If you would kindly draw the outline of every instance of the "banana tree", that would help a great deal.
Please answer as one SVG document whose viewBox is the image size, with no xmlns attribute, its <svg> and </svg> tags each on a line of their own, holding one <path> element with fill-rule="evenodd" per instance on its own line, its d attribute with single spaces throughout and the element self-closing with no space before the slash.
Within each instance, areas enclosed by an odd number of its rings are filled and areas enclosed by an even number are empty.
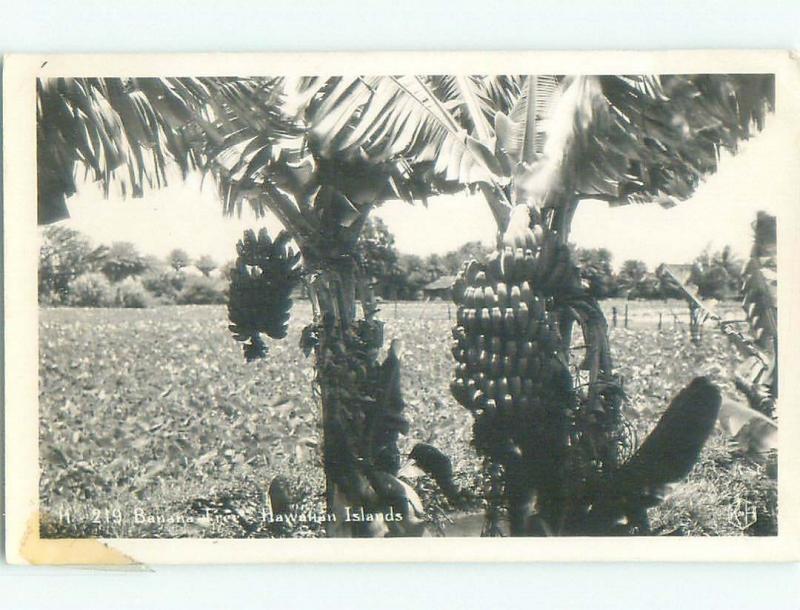
<svg viewBox="0 0 800 610">
<path fill-rule="evenodd" d="M 474 443 L 486 461 L 500 507 L 491 507 L 486 531 L 498 531 L 494 517 L 507 508 L 512 535 L 609 533 L 622 521 L 625 533 L 647 532 L 644 508 L 650 490 L 686 474 L 710 430 L 719 405 L 719 392 L 705 380 L 697 380 L 677 396 L 664 419 L 636 453 L 620 412 L 622 389 L 613 371 L 605 320 L 595 300 L 586 293 L 567 245 L 572 219 L 583 199 L 603 200 L 613 204 L 656 202 L 668 208 L 691 194 L 704 175 L 715 169 L 720 148 L 735 150 L 737 142 L 762 126 L 765 114 L 773 107 L 774 84 L 769 76 L 474 76 L 453 75 L 338 78 L 306 82 L 306 90 L 321 100 L 309 109 L 310 129 L 320 156 L 380 163 L 399 159 L 428 184 L 481 192 L 498 226 L 497 250 L 486 265 L 468 261 L 453 291 L 459 308 L 453 351 L 457 364 L 451 389 L 456 399 L 475 415 Z M 696 401 L 696 433 L 681 434 L 680 418 L 687 416 L 686 402 Z M 573 328 L 579 328 L 584 348 L 579 360 L 571 349 Z M 669 474 L 656 466 L 669 453 L 675 467 Z M 668 451 L 670 446 L 683 448 L 680 457 Z"/>
<path fill-rule="evenodd" d="M 378 309 L 357 255 L 356 243 L 372 208 L 388 198 L 422 198 L 438 192 L 433 186 L 411 175 L 402 159 L 383 162 L 327 157 L 318 152 L 305 112 L 319 104 L 320 96 L 309 96 L 294 115 L 285 112 L 283 79 L 180 78 L 172 79 L 57 79 L 38 83 L 39 219 L 44 224 L 67 216 L 66 198 L 75 192 L 75 167 L 82 164 L 107 192 L 115 182 L 139 196 L 147 186 L 156 188 L 166 183 L 170 160 L 185 174 L 195 168 L 211 173 L 219 186 L 224 213 L 238 213 L 246 203 L 258 214 L 273 213 L 286 229 L 277 235 L 247 232 L 237 246 L 238 259 L 231 275 L 229 314 L 234 339 L 241 341 L 247 361 L 267 356 L 268 346 L 262 335 L 278 340 L 286 336 L 293 288 L 304 281 L 311 299 L 314 320 L 302 332 L 301 346 L 307 355 L 314 354 L 315 384 L 322 406 L 327 506 L 337 519 L 331 522 L 329 535 L 418 535 L 423 527 L 421 504 L 413 489 L 396 476 L 399 466 L 398 435 L 407 429 L 400 389 L 400 347 L 393 342 L 382 360 L 383 326 L 377 317 Z"/>
</svg>

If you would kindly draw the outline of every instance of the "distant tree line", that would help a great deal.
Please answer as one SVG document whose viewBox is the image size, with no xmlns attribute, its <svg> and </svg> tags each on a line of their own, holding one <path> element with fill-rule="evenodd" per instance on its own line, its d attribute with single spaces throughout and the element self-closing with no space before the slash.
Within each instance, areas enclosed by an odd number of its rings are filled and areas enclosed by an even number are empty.
<svg viewBox="0 0 800 610">
<path fill-rule="evenodd" d="M 432 254 L 425 257 L 400 253 L 396 250 L 394 237 L 380 218 L 369 222 L 359 243 L 361 261 L 374 283 L 376 291 L 382 298 L 410 300 L 421 298 L 422 288 L 429 283 L 444 276 L 457 274 L 464 262 L 472 257 L 482 261 L 491 253 L 491 249 L 479 242 L 469 242 L 457 249 L 441 255 Z M 651 270 L 641 260 L 625 260 L 616 273 L 614 270 L 612 253 L 606 248 L 583 249 L 577 247 L 574 252 L 584 281 L 592 294 L 599 299 L 609 298 L 652 299 L 683 298 L 671 280 L 661 272 L 661 266 Z M 696 286 L 700 297 L 721 300 L 738 298 L 741 286 L 742 262 L 733 255 L 729 246 L 713 253 L 708 247 L 693 261 L 690 282 Z"/>
<path fill-rule="evenodd" d="M 233 261 L 220 265 L 207 254 L 193 260 L 183 249 L 174 249 L 164 259 L 143 255 L 130 242 L 115 242 L 108 246 L 93 246 L 89 239 L 74 229 L 53 225 L 44 229 L 39 259 L 39 303 L 50 305 L 143 307 L 153 304 L 208 304 L 225 302 L 229 272 Z M 372 281 L 377 295 L 385 299 L 415 300 L 422 298 L 422 290 L 428 284 L 442 277 L 456 275 L 465 261 L 473 258 L 484 261 L 492 249 L 475 240 L 447 253 L 424 256 L 398 253 L 393 235 L 379 218 L 369 221 L 358 243 L 358 260 Z M 682 298 L 673 282 L 658 268 L 651 270 L 641 260 L 626 260 L 615 273 L 612 253 L 604 248 L 585 249 L 577 247 L 574 252 L 584 282 L 593 296 L 599 299 L 618 297 L 637 299 Z M 690 282 L 695 285 L 700 297 L 721 300 L 738 298 L 741 284 L 742 263 L 727 246 L 713 253 L 708 247 L 696 257 L 692 265 Z"/>
<path fill-rule="evenodd" d="M 114 242 L 109 246 L 94 246 L 88 238 L 75 229 L 52 224 L 43 230 L 39 256 L 38 283 L 39 303 L 52 306 L 115 307 L 144 307 L 160 304 L 209 304 L 226 302 L 227 266 L 220 268 L 210 256 L 203 256 L 193 261 L 184 250 L 175 249 L 164 258 L 143 255 L 131 242 Z"/>
<path fill-rule="evenodd" d="M 466 260 L 473 258 L 483 260 L 491 253 L 491 249 L 478 241 L 468 242 L 457 249 L 445 254 L 431 254 L 424 257 L 412 254 L 404 254 L 397 251 L 394 237 L 381 219 L 376 218 L 369 220 L 358 243 L 357 253 L 361 264 L 372 281 L 377 295 L 386 299 L 415 300 L 421 298 L 423 287 L 444 276 L 455 276 Z"/>
<path fill-rule="evenodd" d="M 577 248 L 576 255 L 584 281 L 593 295 L 600 299 L 614 297 L 620 297 L 634 299 L 653 299 L 682 298 L 681 292 L 677 289 L 673 280 L 663 272 L 663 264 L 650 271 L 644 262 L 639 260 L 627 260 L 622 263 L 618 272 L 614 272 L 612 265 L 612 254 L 606 248 L 586 249 Z M 707 299 L 726 300 L 739 298 L 741 289 L 743 262 L 734 256 L 730 247 L 726 246 L 722 249 L 713 253 L 707 246 L 692 262 L 689 280 L 701 298 Z"/>
</svg>

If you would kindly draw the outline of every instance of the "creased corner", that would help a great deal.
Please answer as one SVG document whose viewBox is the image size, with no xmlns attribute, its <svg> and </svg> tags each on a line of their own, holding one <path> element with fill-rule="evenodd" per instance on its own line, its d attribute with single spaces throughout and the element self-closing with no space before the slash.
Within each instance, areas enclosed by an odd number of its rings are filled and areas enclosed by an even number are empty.
<svg viewBox="0 0 800 610">
<path fill-rule="evenodd" d="M 130 569 L 146 569 L 145 565 L 98 539 L 44 539 L 40 537 L 40 513 L 36 510 L 28 520 L 25 533 L 19 548 L 19 555 L 27 562 L 34 565 L 54 565 L 91 566 Z"/>
</svg>

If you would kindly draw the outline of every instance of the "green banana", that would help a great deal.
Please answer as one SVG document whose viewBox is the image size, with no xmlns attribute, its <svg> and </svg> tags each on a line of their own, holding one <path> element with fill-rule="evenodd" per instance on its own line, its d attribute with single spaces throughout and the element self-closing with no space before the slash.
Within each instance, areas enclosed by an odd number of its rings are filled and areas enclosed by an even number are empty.
<svg viewBox="0 0 800 610">
<path fill-rule="evenodd" d="M 503 356 L 503 366 L 502 371 L 505 376 L 509 376 L 514 374 L 515 370 L 515 360 L 510 356 Z"/>
<path fill-rule="evenodd" d="M 517 334 L 517 325 L 515 311 L 511 308 L 506 308 L 503 314 L 503 325 L 504 333 L 507 338 L 514 338 Z"/>
<path fill-rule="evenodd" d="M 525 336 L 527 332 L 528 327 L 531 322 L 530 315 L 527 304 L 523 303 L 520 303 L 517 309 L 517 314 L 516 318 L 517 324 L 517 336 Z"/>
<path fill-rule="evenodd" d="M 491 311 L 491 327 L 490 331 L 495 335 L 502 335 L 504 326 L 503 325 L 503 314 L 499 307 L 494 307 Z"/>
<path fill-rule="evenodd" d="M 508 356 L 515 357 L 517 354 L 518 349 L 517 348 L 517 341 L 507 341 L 505 347 L 505 352 Z"/>
<path fill-rule="evenodd" d="M 492 308 L 497 306 L 498 302 L 498 297 L 491 286 L 486 286 L 483 290 L 483 302 L 485 307 Z"/>
<path fill-rule="evenodd" d="M 514 251 L 514 247 L 506 246 L 500 256 L 501 265 L 500 276 L 510 282 L 514 280 L 516 269 L 516 263 Z"/>
<path fill-rule="evenodd" d="M 503 274 L 501 256 L 499 253 L 494 253 L 488 258 L 487 263 L 486 274 L 487 280 L 490 280 L 495 283 L 503 279 Z"/>
<path fill-rule="evenodd" d="M 508 393 L 509 388 L 508 381 L 506 377 L 501 377 L 497 380 L 496 387 L 496 392 L 498 396 L 503 397 Z"/>
<path fill-rule="evenodd" d="M 508 287 L 504 282 L 500 282 L 497 286 L 496 294 L 497 298 L 497 306 L 504 308 L 508 305 L 509 301 Z"/>
</svg>

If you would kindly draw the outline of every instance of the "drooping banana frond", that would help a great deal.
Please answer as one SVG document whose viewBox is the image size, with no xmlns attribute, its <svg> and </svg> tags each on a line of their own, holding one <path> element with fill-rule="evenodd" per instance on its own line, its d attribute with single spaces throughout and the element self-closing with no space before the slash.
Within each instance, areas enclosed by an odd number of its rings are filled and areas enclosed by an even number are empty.
<svg viewBox="0 0 800 610">
<path fill-rule="evenodd" d="M 440 75 L 337 78 L 324 81 L 309 80 L 304 84 L 308 101 L 306 116 L 310 129 L 312 145 L 320 156 L 377 165 L 398 162 L 408 169 L 399 183 L 418 185 L 407 192 L 418 199 L 430 194 L 481 187 L 500 225 L 506 220 L 510 204 L 507 186 L 511 176 L 511 165 L 503 166 L 496 150 L 495 115 L 512 112 L 524 91 L 524 76 L 486 76 Z"/>
<path fill-rule="evenodd" d="M 499 158 L 509 157 L 509 176 L 514 165 L 523 159 L 523 150 L 527 139 L 534 155 L 526 161 L 531 164 L 535 156 L 542 155 L 547 132 L 546 127 L 553 106 L 560 93 L 559 85 L 562 79 L 556 76 L 542 75 L 533 77 L 526 77 L 521 81 L 519 94 L 507 110 L 497 109 L 494 118 L 494 127 L 497 134 L 497 149 Z"/>
<path fill-rule="evenodd" d="M 46 224 L 69 216 L 65 199 L 76 192 L 78 167 L 82 166 L 91 178 L 101 184 L 107 196 L 114 182 L 118 183 L 121 193 L 140 197 L 145 187 L 159 187 L 167 183 L 167 166 L 174 164 L 184 177 L 191 170 L 204 164 L 208 151 L 245 126 L 255 128 L 272 139 L 285 136 L 288 130 L 275 99 L 276 79 L 207 78 L 54 78 L 37 81 L 37 146 L 39 223 Z"/>
<path fill-rule="evenodd" d="M 341 78 L 315 83 L 308 116 L 321 156 L 356 156 L 375 164 L 402 157 L 412 170 L 425 165 L 429 180 L 466 188 L 479 183 L 502 203 L 510 194 L 507 184 L 526 181 L 534 188 L 521 188 L 523 199 L 544 193 L 551 202 L 573 198 L 600 198 L 615 204 L 652 201 L 668 206 L 691 195 L 705 175 L 716 170 L 720 149 L 735 150 L 738 143 L 763 126 L 765 115 L 774 107 L 774 78 L 769 75 L 645 75 L 574 78 L 536 76 L 483 77 L 427 76 Z M 527 165 L 537 156 L 539 168 L 520 167 L 526 134 L 529 141 Z M 497 144 L 489 156 L 481 144 L 493 145 Z M 528 97 L 535 95 L 534 108 L 528 109 Z"/>
<path fill-rule="evenodd" d="M 499 112 L 510 113 L 523 93 L 523 88 L 525 85 L 525 78 L 518 75 L 493 75 L 493 76 L 471 77 L 479 80 L 482 88 L 482 96 L 489 102 L 484 112 L 493 113 L 488 117 L 492 120 L 494 113 Z"/>
<path fill-rule="evenodd" d="M 523 78 L 519 76 L 494 76 L 441 75 L 434 77 L 428 77 L 429 84 L 438 99 L 444 100 L 444 105 L 451 113 L 461 127 L 481 141 L 489 144 L 494 136 L 494 119 L 497 112 L 510 112 L 522 94 Z"/>
<path fill-rule="evenodd" d="M 527 104 L 526 113 L 517 126 L 522 135 L 522 142 L 518 161 L 512 170 L 514 199 L 516 203 L 526 203 L 540 207 L 563 208 L 574 199 L 574 193 L 587 164 L 591 162 L 591 136 L 603 126 L 604 110 L 599 84 L 596 78 L 579 77 L 564 79 L 554 85 L 552 80 L 542 79 L 543 88 L 539 88 L 539 77 L 529 77 L 529 83 L 536 83 L 536 87 L 530 86 L 528 98 L 532 95 L 536 97 L 536 110 Z"/>
<path fill-rule="evenodd" d="M 286 201 L 277 201 L 269 195 L 277 186 L 304 193 L 306 197 L 314 188 L 312 180 L 314 169 L 305 158 L 302 129 L 298 122 L 284 112 L 283 78 L 251 78 L 214 82 L 215 87 L 209 103 L 213 107 L 218 131 L 224 136 L 206 150 L 206 167 L 216 178 L 225 214 L 241 213 L 244 201 L 260 216 L 271 206 L 280 208 Z M 299 212 L 293 204 L 294 211 L 289 210 L 282 214 L 297 218 Z"/>
<path fill-rule="evenodd" d="M 137 196 L 146 185 L 158 186 L 166 181 L 166 164 L 175 161 L 183 173 L 200 164 L 211 168 L 218 178 L 228 214 L 240 210 L 244 200 L 263 213 L 271 189 L 292 193 L 297 208 L 283 215 L 306 215 L 319 185 L 315 171 L 327 165 L 338 182 L 335 188 L 355 209 L 390 198 L 423 199 L 432 194 L 481 188 L 501 225 L 507 217 L 510 202 L 536 199 L 538 205 L 557 207 L 572 199 L 593 197 L 619 203 L 658 201 L 666 206 L 689 196 L 705 174 L 715 169 L 720 148 L 735 149 L 737 142 L 761 127 L 774 102 L 774 80 L 770 75 L 608 76 L 585 78 L 451 75 L 443 76 L 315 77 L 298 79 L 299 93 L 288 103 L 282 95 L 284 78 L 54 79 L 38 83 L 38 136 L 40 216 L 44 223 L 67 215 L 65 198 L 76 191 L 75 167 L 82 164 L 107 190 L 114 181 Z"/>
<path fill-rule="evenodd" d="M 660 280 L 667 286 L 679 294 L 692 306 L 706 312 L 706 316 L 711 318 L 718 322 L 721 320 L 706 304 L 701 301 L 696 284 L 692 283 L 692 276 L 693 266 L 684 264 L 663 264 L 658 267 L 656 273 Z"/>
<path fill-rule="evenodd" d="M 366 162 L 360 155 L 322 155 L 318 148 L 320 141 L 306 125 L 306 115 L 316 112 L 327 121 L 349 120 L 352 107 L 358 107 L 353 99 L 365 85 L 357 79 L 353 82 L 338 78 L 315 77 L 297 80 L 297 90 L 285 96 L 283 91 L 292 89 L 285 81 L 279 95 L 267 90 L 268 100 L 261 92 L 246 92 L 251 101 L 244 106 L 275 108 L 292 127 L 279 135 L 273 125 L 264 126 L 248 119 L 239 109 L 243 104 L 227 107 L 228 121 L 225 140 L 208 152 L 209 164 L 219 186 L 225 210 L 229 212 L 240 209 L 246 200 L 260 215 L 269 208 L 293 234 L 295 239 L 323 235 L 325 241 L 336 242 L 334 250 L 343 250 L 357 238 L 357 230 L 371 206 L 387 199 L 424 200 L 431 192 L 429 174 L 421 165 L 413 175 L 402 159 Z"/>
<path fill-rule="evenodd" d="M 562 79 L 536 96 L 548 103 L 546 112 L 537 112 L 537 136 L 545 140 L 536 146 L 541 152 L 538 171 L 521 173 L 520 177 L 544 185 L 530 189 L 534 193 L 560 191 L 566 196 L 562 202 L 549 194 L 544 202 L 566 203 L 572 198 L 596 197 L 617 204 L 654 201 L 668 207 L 690 196 L 705 176 L 716 170 L 721 148 L 736 151 L 738 143 L 763 126 L 765 114 L 774 107 L 774 79 L 767 75 L 720 75 L 676 76 L 639 75 Z M 521 142 L 522 128 L 517 127 L 517 142 Z M 541 88 L 547 81 L 537 77 Z M 515 116 L 523 116 L 520 107 Z"/>
<path fill-rule="evenodd" d="M 470 133 L 455 119 L 457 113 L 468 117 L 478 125 L 477 131 L 487 129 L 486 117 L 481 113 L 476 116 L 470 115 L 469 108 L 456 111 L 451 99 L 440 99 L 437 94 L 461 90 L 456 79 L 448 86 L 440 79 L 436 81 L 439 89 L 434 89 L 428 79 L 417 76 L 388 76 L 343 79 L 329 89 L 320 104 L 310 108 L 309 119 L 312 142 L 323 158 L 338 155 L 348 158 L 364 156 L 374 163 L 382 163 L 399 158 L 410 159 L 414 165 L 432 163 L 434 173 L 446 182 L 455 182 L 463 185 L 489 181 L 499 169 L 489 146 Z M 475 109 L 479 103 L 472 81 L 465 79 L 461 84 L 473 94 L 469 99 L 460 98 L 460 102 Z"/>
<path fill-rule="evenodd" d="M 545 111 L 524 112 L 524 105 L 533 93 L 521 97 L 515 116 L 516 147 L 507 146 L 517 163 L 512 182 L 515 202 L 535 202 L 538 206 L 555 208 L 556 212 L 550 224 L 565 238 L 578 200 L 589 197 L 599 198 L 614 204 L 656 202 L 668 207 L 690 196 L 706 175 L 716 170 L 721 148 L 735 151 L 738 143 L 763 126 L 765 114 L 774 107 L 774 79 L 768 75 L 735 75 L 668 76 L 640 75 L 566 78 L 549 81 L 537 76 L 537 104 L 547 103 Z M 537 147 L 528 147 L 529 159 L 523 159 L 523 138 L 526 133 L 536 133 Z M 498 135 L 498 156 L 502 159 L 501 134 L 510 131 L 499 126 L 506 120 L 498 114 L 496 124 Z M 535 164 L 530 164 L 534 149 L 539 154 Z"/>
<path fill-rule="evenodd" d="M 608 111 L 606 124 L 593 133 L 588 165 L 580 175 L 579 192 L 618 204 L 655 201 L 667 207 L 689 197 L 705 176 L 716 170 L 721 148 L 735 153 L 738 143 L 763 127 L 766 114 L 774 109 L 774 76 L 761 74 L 743 75 L 707 74 L 701 75 L 628 76 L 604 76 L 599 78 Z"/>
<path fill-rule="evenodd" d="M 77 163 L 83 164 L 102 185 L 107 194 L 113 179 L 124 169 L 127 174 L 120 183 L 123 190 L 129 185 L 135 197 L 141 193 L 144 185 L 160 184 L 166 180 L 165 169 L 167 155 L 174 158 L 184 172 L 197 161 L 185 133 L 180 130 L 192 115 L 186 105 L 171 104 L 176 100 L 166 94 L 171 90 L 166 82 L 150 83 L 143 89 L 133 85 L 132 79 L 59 79 L 39 80 L 37 84 L 37 150 L 39 174 L 39 217 L 42 224 L 68 216 L 65 199 L 76 192 L 75 167 Z"/>
</svg>

